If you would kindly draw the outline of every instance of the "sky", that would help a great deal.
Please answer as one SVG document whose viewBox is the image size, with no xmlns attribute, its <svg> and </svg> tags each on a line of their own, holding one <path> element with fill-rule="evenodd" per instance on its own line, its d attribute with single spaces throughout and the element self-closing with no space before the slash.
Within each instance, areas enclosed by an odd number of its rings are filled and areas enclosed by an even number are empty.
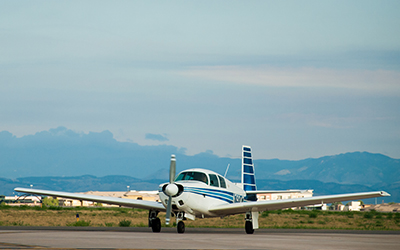
<svg viewBox="0 0 400 250">
<path fill-rule="evenodd" d="M 110 131 L 116 140 L 137 143 L 141 145 L 172 145 L 185 149 L 188 156 L 207 151 L 223 157 L 240 157 L 241 144 L 251 145 L 256 159 L 280 159 L 295 160 L 358 151 L 380 153 L 400 159 L 400 1 L 366 1 L 355 1 L 0 1 L 0 131 L 6 130 L 19 137 L 62 126 L 80 133 Z"/>
</svg>

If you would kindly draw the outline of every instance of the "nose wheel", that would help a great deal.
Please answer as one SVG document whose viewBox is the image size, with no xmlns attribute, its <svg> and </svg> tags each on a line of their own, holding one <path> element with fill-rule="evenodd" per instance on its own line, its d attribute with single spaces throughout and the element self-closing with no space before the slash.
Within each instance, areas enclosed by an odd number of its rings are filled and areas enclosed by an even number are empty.
<svg viewBox="0 0 400 250">
<path fill-rule="evenodd" d="M 177 232 L 180 233 L 184 233 L 185 231 L 185 225 L 183 221 L 184 219 L 185 221 L 185 215 L 184 217 L 185 213 L 183 212 L 178 212 L 176 215 L 177 228 Z"/>
<path fill-rule="evenodd" d="M 183 221 L 179 221 L 177 225 L 177 232 L 180 233 L 184 233 L 185 231 L 185 225 Z"/>
</svg>

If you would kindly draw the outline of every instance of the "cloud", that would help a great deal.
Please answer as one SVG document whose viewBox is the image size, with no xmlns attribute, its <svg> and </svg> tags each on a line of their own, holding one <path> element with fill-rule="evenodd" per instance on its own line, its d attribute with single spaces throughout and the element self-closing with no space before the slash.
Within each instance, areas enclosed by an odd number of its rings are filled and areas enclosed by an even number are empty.
<svg viewBox="0 0 400 250">
<path fill-rule="evenodd" d="M 148 133 L 145 135 L 145 139 L 159 141 L 169 141 L 169 140 L 164 133 L 164 135 L 158 134 L 154 134 Z"/>
<path fill-rule="evenodd" d="M 244 84 L 259 85 L 273 87 L 294 87 L 333 88 L 350 89 L 370 91 L 382 91 L 391 93 L 395 92 L 400 94 L 400 72 L 388 70 L 365 70 L 314 68 L 313 67 L 301 68 L 280 68 L 265 66 L 207 66 L 205 67 L 192 67 L 185 71 L 178 72 L 180 75 L 218 81 Z"/>
<path fill-rule="evenodd" d="M 312 127 L 316 127 L 338 129 L 349 129 L 357 127 L 361 124 L 372 123 L 378 121 L 390 121 L 396 118 L 393 117 L 377 116 L 370 117 L 368 116 L 349 116 L 349 117 L 330 114 L 321 114 L 309 113 L 311 114 L 303 113 L 284 113 L 276 117 L 285 123 L 304 124 Z"/>
<path fill-rule="evenodd" d="M 353 117 L 339 117 L 332 115 L 321 115 L 310 113 L 312 114 L 300 113 L 286 113 L 278 116 L 278 118 L 286 122 L 298 124 L 306 124 L 309 126 L 316 127 L 333 128 L 340 129 L 351 128 L 355 122 L 357 122 L 359 118 Z"/>
</svg>

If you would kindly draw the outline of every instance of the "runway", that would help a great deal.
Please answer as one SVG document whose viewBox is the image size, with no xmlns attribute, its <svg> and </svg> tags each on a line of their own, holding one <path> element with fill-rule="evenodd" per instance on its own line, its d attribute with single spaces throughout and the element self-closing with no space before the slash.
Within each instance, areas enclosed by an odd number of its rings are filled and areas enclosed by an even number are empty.
<svg viewBox="0 0 400 250">
<path fill-rule="evenodd" d="M 350 249 L 354 250 L 385 249 L 400 249 L 400 231 L 359 231 L 307 230 L 263 229 L 257 231 L 252 235 L 245 234 L 244 229 L 220 229 L 188 228 L 184 234 L 177 234 L 175 228 L 163 228 L 161 233 L 153 233 L 147 228 L 74 228 L 68 227 L 56 228 L 12 227 L 0 227 L 0 249 L 128 249 L 263 249 L 280 250 L 305 249 L 309 250 L 318 249 Z"/>
</svg>

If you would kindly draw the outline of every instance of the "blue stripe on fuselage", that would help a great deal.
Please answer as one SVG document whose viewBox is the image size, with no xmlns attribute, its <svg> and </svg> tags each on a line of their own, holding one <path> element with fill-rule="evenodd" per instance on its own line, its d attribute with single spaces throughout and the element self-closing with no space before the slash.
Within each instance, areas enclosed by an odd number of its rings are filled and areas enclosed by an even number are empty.
<svg viewBox="0 0 400 250">
<path fill-rule="evenodd" d="M 186 187 L 185 186 L 184 191 L 196 194 L 203 195 L 213 198 L 219 199 L 229 203 L 240 202 L 244 200 L 243 196 L 226 191 L 213 189 L 198 188 L 194 187 Z"/>
<path fill-rule="evenodd" d="M 232 201 L 233 199 L 233 193 L 229 193 L 224 191 L 210 189 L 194 188 L 188 188 L 184 190 L 187 191 L 195 192 L 203 194 L 216 196 L 227 200 L 228 202 L 229 200 Z"/>
</svg>

